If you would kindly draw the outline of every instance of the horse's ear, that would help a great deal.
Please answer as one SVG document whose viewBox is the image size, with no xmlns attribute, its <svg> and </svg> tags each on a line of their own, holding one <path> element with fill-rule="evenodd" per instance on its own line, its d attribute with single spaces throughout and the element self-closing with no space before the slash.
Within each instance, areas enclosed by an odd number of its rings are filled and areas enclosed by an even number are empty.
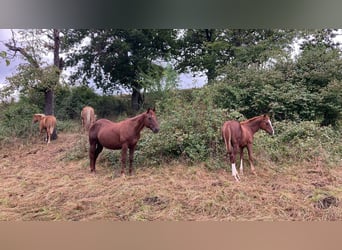
<svg viewBox="0 0 342 250">
<path fill-rule="evenodd" d="M 266 113 L 262 116 L 266 119 L 267 118 L 270 118 L 270 114 L 269 113 Z"/>
<path fill-rule="evenodd" d="M 152 110 L 154 112 L 155 112 L 155 108 L 148 108 L 147 113 L 148 113 Z"/>
<path fill-rule="evenodd" d="M 156 110 L 154 106 L 152 110 L 154 111 L 152 112 L 156 112 Z"/>
</svg>

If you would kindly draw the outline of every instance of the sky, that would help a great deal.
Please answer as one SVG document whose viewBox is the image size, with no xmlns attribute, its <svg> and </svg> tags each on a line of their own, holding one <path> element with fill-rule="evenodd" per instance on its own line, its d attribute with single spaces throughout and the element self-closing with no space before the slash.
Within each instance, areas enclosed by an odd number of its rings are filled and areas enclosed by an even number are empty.
<svg viewBox="0 0 342 250">
<path fill-rule="evenodd" d="M 0 84 L 4 82 L 6 77 L 9 76 L 11 76 L 14 71 L 15 73 L 16 68 L 19 63 L 19 60 L 17 60 L 11 61 L 10 65 L 8 66 L 6 66 L 6 62 L 1 57 L 0 59 Z M 6 29 L 0 29 L 0 51 L 6 51 L 6 46 L 5 48 L 4 42 L 8 41 L 10 39 L 11 35 L 11 34 L 10 30 Z"/>
<path fill-rule="evenodd" d="M 190 88 L 199 88 L 207 83 L 207 79 L 205 75 L 201 76 L 194 76 L 190 73 L 186 74 L 179 74 L 179 80 L 178 84 L 179 88 L 183 89 Z M 0 58 L 0 87 L 4 83 L 6 78 L 14 74 L 19 63 L 20 63 L 20 59 L 13 59 L 8 67 L 4 59 Z M 11 35 L 11 31 L 8 29 L 0 29 L 0 51 L 6 50 L 4 43 L 10 39 Z M 299 48 L 298 44 L 294 44 L 294 55 L 299 54 Z M 340 30 L 339 35 L 335 39 L 342 42 L 342 30 Z M 96 92 L 101 93 L 101 90 L 96 90 Z M 52 63 L 52 54 L 51 56 L 51 65 Z"/>
<path fill-rule="evenodd" d="M 178 84 L 179 88 L 185 89 L 188 88 L 199 88 L 206 84 L 207 80 L 206 76 L 195 76 L 194 78 L 193 74 L 180 74 L 179 76 L 179 80 Z M 7 66 L 5 61 L 0 58 L 0 87 L 5 81 L 6 77 L 8 77 L 14 74 L 19 63 L 20 63 L 20 59 L 11 60 L 11 62 L 9 66 Z M 5 48 L 4 42 L 7 42 L 11 37 L 11 31 L 8 29 L 0 29 L 0 51 L 6 51 L 6 46 Z M 51 58 L 51 65 L 52 63 L 52 56 Z M 101 91 L 98 92 L 101 93 Z"/>
</svg>

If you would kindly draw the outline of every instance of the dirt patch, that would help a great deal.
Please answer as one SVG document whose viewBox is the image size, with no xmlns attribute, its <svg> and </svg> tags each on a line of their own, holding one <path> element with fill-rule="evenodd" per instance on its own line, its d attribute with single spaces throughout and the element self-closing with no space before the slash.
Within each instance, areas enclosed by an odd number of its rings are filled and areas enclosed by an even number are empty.
<svg viewBox="0 0 342 250">
<path fill-rule="evenodd" d="M 341 167 L 327 168 L 308 163 L 300 166 L 293 166 L 282 169 L 272 164 L 262 165 L 260 159 L 257 168 L 258 176 L 251 174 L 247 166 L 241 182 L 236 184 L 229 171 L 221 169 L 208 171 L 204 166 L 171 165 L 155 168 L 138 166 L 134 175 L 125 178 L 115 177 L 111 169 L 98 165 L 96 174 L 90 174 L 87 158 L 72 161 L 66 156 L 84 136 L 80 134 L 60 134 L 57 140 L 48 145 L 36 139 L 28 144 L 16 142 L 7 147 L 2 147 L 0 154 L 0 220 L 21 221 L 25 220 L 70 221 L 114 220 L 202 221 L 215 220 L 244 221 L 280 221 L 297 220 L 301 221 L 334 220 L 342 220 L 342 210 L 339 201 L 342 195 L 342 171 Z"/>
</svg>

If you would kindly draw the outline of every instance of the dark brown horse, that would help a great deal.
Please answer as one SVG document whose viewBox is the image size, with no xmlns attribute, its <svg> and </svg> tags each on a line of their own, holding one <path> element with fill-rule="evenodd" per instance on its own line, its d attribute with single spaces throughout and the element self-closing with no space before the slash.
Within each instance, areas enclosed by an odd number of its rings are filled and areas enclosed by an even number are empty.
<svg viewBox="0 0 342 250">
<path fill-rule="evenodd" d="M 124 176 L 126 163 L 127 151 L 129 148 L 129 174 L 131 174 L 133 169 L 133 157 L 136 145 L 140 137 L 140 133 L 145 126 L 150 129 L 156 134 L 159 130 L 159 125 L 155 113 L 155 109 L 149 109 L 145 112 L 132 118 L 129 118 L 118 123 L 103 119 L 99 119 L 92 125 L 89 131 L 89 139 L 90 147 L 89 151 L 90 165 L 90 171 L 95 173 L 95 167 L 96 159 L 103 149 L 103 147 L 114 150 L 121 149 L 121 166 L 122 164 L 121 174 Z"/>
<path fill-rule="evenodd" d="M 272 124 L 268 115 L 261 115 L 241 122 L 235 121 L 227 121 L 223 124 L 222 129 L 222 135 L 225 142 L 226 149 L 229 155 L 230 161 L 232 165 L 232 174 L 237 182 L 240 178 L 237 172 L 235 162 L 236 164 L 236 156 L 239 149 L 240 155 L 240 174 L 243 174 L 243 148 L 247 147 L 249 159 L 250 166 L 253 173 L 256 174 L 253 162 L 253 153 L 252 149 L 253 137 L 256 132 L 261 129 L 274 136 L 274 130 Z"/>
</svg>

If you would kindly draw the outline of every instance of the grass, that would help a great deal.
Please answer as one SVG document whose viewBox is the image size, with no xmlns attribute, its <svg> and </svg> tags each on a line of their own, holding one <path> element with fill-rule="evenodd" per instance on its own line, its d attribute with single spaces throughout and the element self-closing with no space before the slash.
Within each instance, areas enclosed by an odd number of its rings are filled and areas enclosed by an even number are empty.
<svg viewBox="0 0 342 250">
<path fill-rule="evenodd" d="M 143 160 L 136 156 L 134 176 L 119 177 L 120 167 L 120 151 L 104 150 L 98 158 L 96 175 L 90 173 L 89 168 L 87 136 L 80 131 L 78 123 L 60 123 L 59 138 L 47 146 L 38 136 L 25 139 L 16 139 L 1 145 L 0 160 L 0 220 L 5 221 L 27 220 L 52 221 L 85 221 L 104 220 L 127 221 L 301 221 L 342 220 L 342 208 L 340 202 L 342 198 L 342 165 L 337 156 L 340 149 L 340 143 L 331 152 L 326 150 L 331 143 L 331 130 L 321 131 L 327 138 L 320 142 L 321 147 L 313 148 L 313 154 L 296 155 L 296 148 L 283 148 L 280 142 L 293 137 L 289 142 L 297 140 L 309 149 L 313 144 L 313 138 L 317 138 L 315 127 L 310 124 L 302 125 L 310 130 L 299 128 L 297 132 L 283 129 L 283 134 L 280 130 L 278 136 L 273 138 L 261 133 L 256 134 L 255 140 L 256 176 L 251 173 L 247 161 L 245 165 L 245 174 L 239 184 L 232 179 L 230 167 L 224 160 L 223 154 L 203 162 L 193 162 L 189 165 L 186 161 L 171 159 L 158 165 Z M 329 162 L 330 153 L 335 157 Z M 287 155 L 296 159 L 283 158 Z"/>
</svg>

